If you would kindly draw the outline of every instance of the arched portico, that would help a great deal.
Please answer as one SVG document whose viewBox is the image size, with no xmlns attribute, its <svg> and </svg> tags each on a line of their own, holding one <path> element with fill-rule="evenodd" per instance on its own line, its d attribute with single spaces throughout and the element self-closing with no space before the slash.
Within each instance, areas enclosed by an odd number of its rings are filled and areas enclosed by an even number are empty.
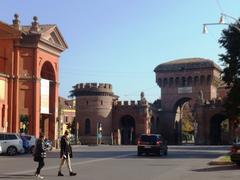
<svg viewBox="0 0 240 180">
<path fill-rule="evenodd" d="M 54 140 L 56 118 L 57 114 L 56 115 L 57 105 L 57 86 L 56 79 L 57 75 L 53 65 L 51 61 L 45 61 L 42 65 L 40 73 L 40 123 L 39 121 L 40 132 L 43 132 L 47 138 Z"/>
<path fill-rule="evenodd" d="M 128 115 L 124 115 L 126 116 L 122 116 L 120 120 L 121 139 L 121 144 L 127 145 L 130 144 L 135 144 L 135 135 L 136 137 L 135 133 L 136 129 L 135 131 L 135 120 L 132 116 Z"/>
<path fill-rule="evenodd" d="M 210 144 L 214 145 L 218 145 L 225 144 L 228 142 L 229 134 L 229 121 L 226 117 L 225 115 L 221 114 L 216 114 L 210 119 L 209 130 L 209 134 Z"/>
<path fill-rule="evenodd" d="M 173 108 L 173 112 L 175 113 L 174 124 L 174 136 L 175 144 L 182 144 L 183 141 L 188 142 L 189 137 L 193 131 L 193 118 L 192 114 L 191 103 L 190 105 L 191 98 L 187 97 L 183 97 L 176 101 L 176 102 Z"/>
</svg>

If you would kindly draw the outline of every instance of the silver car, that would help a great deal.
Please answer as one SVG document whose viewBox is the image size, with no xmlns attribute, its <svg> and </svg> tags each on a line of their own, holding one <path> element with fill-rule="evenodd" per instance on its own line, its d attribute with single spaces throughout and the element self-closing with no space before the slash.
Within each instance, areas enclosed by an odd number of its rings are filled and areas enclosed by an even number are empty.
<svg viewBox="0 0 240 180">
<path fill-rule="evenodd" d="M 11 156 L 16 155 L 18 153 L 23 153 L 24 151 L 23 144 L 22 140 L 17 133 L 0 133 L 0 143 L 1 145 L 2 153 L 6 153 Z"/>
</svg>

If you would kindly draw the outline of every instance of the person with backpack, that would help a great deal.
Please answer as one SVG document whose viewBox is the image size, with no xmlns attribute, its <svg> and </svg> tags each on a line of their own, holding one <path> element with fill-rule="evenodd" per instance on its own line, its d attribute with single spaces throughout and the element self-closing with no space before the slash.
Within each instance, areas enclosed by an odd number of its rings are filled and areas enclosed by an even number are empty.
<svg viewBox="0 0 240 180">
<path fill-rule="evenodd" d="M 42 133 L 40 133 L 40 135 L 38 139 L 36 141 L 34 153 L 34 161 L 37 162 L 38 162 L 38 166 L 36 170 L 35 175 L 37 178 L 44 179 L 44 177 L 40 175 L 40 172 L 42 168 L 43 168 L 45 164 L 44 162 L 44 158 L 46 158 L 46 151 L 44 143 L 44 134 Z"/>
</svg>

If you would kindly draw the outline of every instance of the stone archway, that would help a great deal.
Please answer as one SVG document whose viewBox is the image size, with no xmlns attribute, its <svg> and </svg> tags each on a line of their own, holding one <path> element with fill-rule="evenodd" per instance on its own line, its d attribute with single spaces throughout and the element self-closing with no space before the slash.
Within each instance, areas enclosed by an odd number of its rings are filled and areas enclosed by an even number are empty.
<svg viewBox="0 0 240 180">
<path fill-rule="evenodd" d="M 209 132 L 210 144 L 213 145 L 217 145 L 226 144 L 228 142 L 229 132 L 229 122 L 225 115 L 221 114 L 215 114 L 210 120 L 210 134 Z"/>
<path fill-rule="evenodd" d="M 191 105 L 190 100 L 191 102 L 191 98 L 187 97 L 185 97 L 180 99 L 175 103 L 173 112 L 175 113 L 174 124 L 174 138 L 175 144 L 182 144 L 183 142 L 186 143 L 190 142 L 191 138 L 191 136 L 193 136 L 194 129 L 193 126 L 193 119 Z"/>
<path fill-rule="evenodd" d="M 126 116 L 123 116 L 120 120 L 121 137 L 121 144 L 127 145 L 131 144 L 135 144 L 135 120 L 132 116 L 128 115 L 124 115 Z"/>
<path fill-rule="evenodd" d="M 41 68 L 40 75 L 41 79 L 40 86 L 40 131 L 44 133 L 46 137 L 52 140 L 54 140 L 55 129 L 56 107 L 56 100 L 57 102 L 56 95 L 56 74 L 53 66 L 51 62 L 47 61 L 45 62 L 44 62 Z"/>
</svg>

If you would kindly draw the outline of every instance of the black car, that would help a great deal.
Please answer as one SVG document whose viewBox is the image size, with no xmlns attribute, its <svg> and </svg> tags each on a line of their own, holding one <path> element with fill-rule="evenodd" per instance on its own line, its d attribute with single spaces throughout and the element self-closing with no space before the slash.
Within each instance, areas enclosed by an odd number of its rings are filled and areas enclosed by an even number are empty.
<svg viewBox="0 0 240 180">
<path fill-rule="evenodd" d="M 239 166 L 240 166 L 240 143 L 234 143 L 231 148 L 231 152 L 230 155 L 231 161 L 235 163 Z"/>
<path fill-rule="evenodd" d="M 138 142 L 138 156 L 142 155 L 143 153 L 147 154 L 147 155 L 151 153 L 159 155 L 167 155 L 168 153 L 168 149 L 166 140 L 159 134 L 143 134 L 139 137 Z"/>
</svg>

